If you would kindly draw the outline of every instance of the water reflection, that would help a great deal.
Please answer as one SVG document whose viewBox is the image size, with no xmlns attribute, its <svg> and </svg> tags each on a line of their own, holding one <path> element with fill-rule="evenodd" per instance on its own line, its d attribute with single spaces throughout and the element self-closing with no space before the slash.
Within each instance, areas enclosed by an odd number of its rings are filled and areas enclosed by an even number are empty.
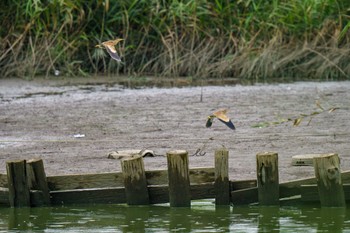
<svg viewBox="0 0 350 233">
<path fill-rule="evenodd" d="M 322 208 L 313 206 L 293 207 L 261 207 L 257 206 L 233 207 L 215 207 L 210 200 L 200 202 L 193 202 L 191 208 L 171 208 L 167 205 L 129 207 L 125 205 L 99 205 L 37 208 L 23 208 L 17 209 L 0 207 L 0 232 L 7 231 L 13 232 L 24 231 L 67 232 L 350 232 L 349 210 L 344 208 Z"/>
</svg>

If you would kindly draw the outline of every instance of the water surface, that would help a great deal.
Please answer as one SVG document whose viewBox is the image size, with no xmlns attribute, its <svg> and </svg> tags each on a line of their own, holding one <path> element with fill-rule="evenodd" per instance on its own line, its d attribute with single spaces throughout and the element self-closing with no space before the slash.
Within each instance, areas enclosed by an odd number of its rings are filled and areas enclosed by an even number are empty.
<svg viewBox="0 0 350 233">
<path fill-rule="evenodd" d="M 137 232 L 350 232 L 350 213 L 348 209 L 342 208 L 321 208 L 316 206 L 282 207 L 261 207 L 257 206 L 225 207 L 216 208 L 211 201 L 206 200 L 193 202 L 191 208 L 171 208 L 167 205 L 143 206 L 130 207 L 125 205 L 86 205 L 59 207 L 31 208 L 0 208 L 0 232 L 37 232 Z"/>
</svg>

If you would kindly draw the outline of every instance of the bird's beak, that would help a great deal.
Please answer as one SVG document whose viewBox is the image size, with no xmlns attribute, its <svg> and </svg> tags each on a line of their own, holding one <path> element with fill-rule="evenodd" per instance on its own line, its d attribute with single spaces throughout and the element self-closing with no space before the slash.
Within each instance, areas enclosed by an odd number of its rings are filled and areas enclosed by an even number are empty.
<svg viewBox="0 0 350 233">
<path fill-rule="evenodd" d="M 95 46 L 95 47 L 100 48 L 102 47 L 100 46 L 102 45 L 98 44 L 96 45 Z"/>
</svg>

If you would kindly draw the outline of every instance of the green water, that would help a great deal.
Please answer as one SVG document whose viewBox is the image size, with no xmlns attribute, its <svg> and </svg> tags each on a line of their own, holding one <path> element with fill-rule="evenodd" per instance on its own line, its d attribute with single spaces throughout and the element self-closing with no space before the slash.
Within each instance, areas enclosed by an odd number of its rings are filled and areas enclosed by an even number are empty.
<svg viewBox="0 0 350 233">
<path fill-rule="evenodd" d="M 0 207 L 0 232 L 116 232 L 233 232 L 350 232 L 350 209 L 338 208 L 300 207 L 260 207 L 256 206 L 246 207 L 227 207 L 215 208 L 211 201 L 193 202 L 191 208 L 171 208 L 167 205 L 129 207 L 125 205 L 93 205 L 58 207 L 13 209 Z"/>
</svg>

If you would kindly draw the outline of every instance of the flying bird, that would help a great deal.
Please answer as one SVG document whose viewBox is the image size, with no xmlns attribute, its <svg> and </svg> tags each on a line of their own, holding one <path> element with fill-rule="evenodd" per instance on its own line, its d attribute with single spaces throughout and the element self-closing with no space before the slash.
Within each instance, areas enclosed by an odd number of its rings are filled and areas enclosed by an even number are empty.
<svg viewBox="0 0 350 233">
<path fill-rule="evenodd" d="M 216 118 L 218 119 L 226 125 L 233 130 L 235 130 L 235 126 L 234 125 L 228 116 L 226 115 L 227 109 L 223 109 L 221 110 L 215 111 L 212 115 L 208 116 L 207 120 L 206 125 L 207 128 L 211 127 L 214 120 Z"/>
<path fill-rule="evenodd" d="M 111 40 L 103 42 L 102 43 L 95 46 L 96 47 L 101 48 L 105 48 L 111 57 L 113 59 L 119 62 L 121 61 L 121 59 L 118 54 L 115 47 L 119 42 L 123 40 L 119 38 L 115 40 Z"/>
</svg>

